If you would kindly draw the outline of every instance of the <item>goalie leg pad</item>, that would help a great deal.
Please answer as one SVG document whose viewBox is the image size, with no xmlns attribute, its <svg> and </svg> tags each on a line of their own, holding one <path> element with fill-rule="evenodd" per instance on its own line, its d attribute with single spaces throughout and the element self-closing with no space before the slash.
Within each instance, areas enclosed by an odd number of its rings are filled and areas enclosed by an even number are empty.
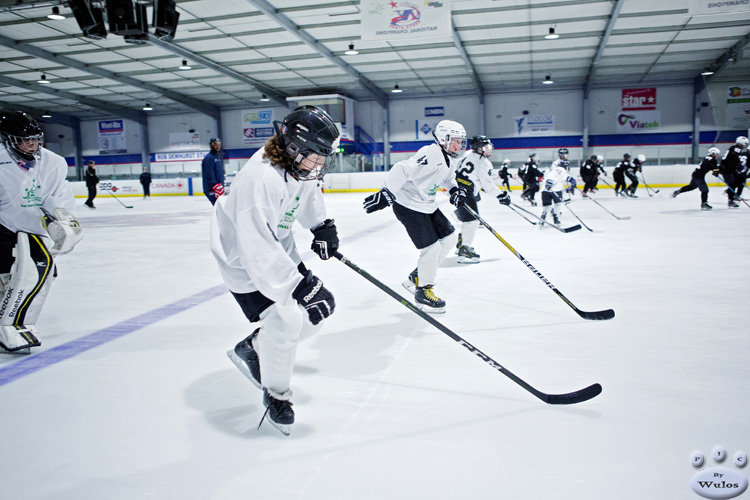
<svg viewBox="0 0 750 500">
<path fill-rule="evenodd" d="M 15 353 L 28 354 L 31 347 L 37 347 L 42 345 L 36 336 L 38 334 L 33 326 L 12 326 L 0 326 L 0 348 L 8 352 Z"/>
<path fill-rule="evenodd" d="M 3 288 L 2 298 L 0 300 L 0 326 L 25 326 L 33 329 L 30 325 L 34 325 L 40 313 L 47 295 L 53 278 L 54 268 L 53 260 L 41 237 L 36 235 L 19 232 L 17 238 L 17 242 L 13 253 L 15 260 L 10 271 L 10 278 Z"/>
</svg>

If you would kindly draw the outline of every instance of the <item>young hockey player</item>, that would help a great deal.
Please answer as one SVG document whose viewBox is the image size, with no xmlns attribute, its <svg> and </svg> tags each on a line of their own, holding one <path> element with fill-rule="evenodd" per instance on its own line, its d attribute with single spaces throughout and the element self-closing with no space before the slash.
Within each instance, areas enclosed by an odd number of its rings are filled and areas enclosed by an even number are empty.
<svg viewBox="0 0 750 500">
<path fill-rule="evenodd" d="M 630 179 L 631 183 L 628 187 L 626 194 L 633 198 L 637 198 L 636 194 L 636 190 L 639 184 L 637 176 L 637 172 L 642 172 L 642 166 L 646 159 L 645 155 L 639 154 L 632 162 L 630 165 L 625 167 L 625 175 Z"/>
<path fill-rule="evenodd" d="M 510 191 L 509 178 L 508 168 L 510 167 L 510 159 L 505 159 L 501 165 L 499 170 L 498 175 L 501 180 L 501 186 L 504 186 L 504 190 Z M 483 136 L 477 136 L 480 137 L 485 137 Z M 490 145 L 491 148 L 491 142 Z"/>
<path fill-rule="evenodd" d="M 689 184 L 682 187 L 672 193 L 672 198 L 676 198 L 679 194 L 697 189 L 701 191 L 701 210 L 711 210 L 712 206 L 707 203 L 709 190 L 705 180 L 705 175 L 710 171 L 715 175 L 719 175 L 719 165 L 720 149 L 713 147 L 708 149 L 707 156 L 703 159 L 701 163 L 691 174 L 691 180 Z"/>
<path fill-rule="evenodd" d="M 456 180 L 458 185 L 463 187 L 467 190 L 466 205 L 479 214 L 478 203 L 480 196 L 480 189 L 495 196 L 501 204 L 510 205 L 510 197 L 508 192 L 500 190 L 492 181 L 490 173 L 492 168 L 489 158 L 491 157 L 492 143 L 486 136 L 480 135 L 472 138 L 470 142 L 470 149 L 461 158 L 456 169 Z M 459 263 L 479 263 L 480 257 L 472 246 L 479 224 L 478 220 L 473 216 L 462 206 L 455 211 L 458 220 L 462 223 L 456 248 Z"/>
<path fill-rule="evenodd" d="M 281 122 L 274 122 L 275 134 L 248 161 L 235 177 L 231 192 L 217 198 L 211 222 L 211 248 L 224 281 L 249 321 L 259 326 L 227 354 L 236 366 L 258 387 L 263 389 L 263 404 L 270 422 L 287 436 L 295 419 L 291 401 L 291 380 L 298 343 L 320 329 L 322 321 L 333 313 L 335 304 L 333 296 L 303 263 L 297 251 L 292 231 L 295 220 L 313 232 L 312 249 L 324 260 L 330 258 L 338 247 L 337 229 L 332 219 L 327 219 L 322 193 L 317 183 L 333 166 L 333 155 L 339 145 L 339 131 L 328 114 L 315 106 L 302 106 L 289 113 Z"/>
<path fill-rule="evenodd" d="M 439 122 L 434 132 L 435 143 L 420 148 L 417 153 L 408 159 L 397 162 L 386 175 L 383 189 L 367 197 L 363 204 L 366 212 L 371 213 L 392 205 L 395 216 L 404 226 L 410 238 L 420 253 L 417 267 L 403 284 L 405 288 L 414 292 L 415 301 L 418 307 L 428 313 L 444 313 L 446 303 L 435 294 L 433 289 L 439 265 L 456 243 L 455 231 L 450 222 L 437 207 L 436 194 L 441 185 L 448 190 L 452 204 L 458 208 L 466 202 L 466 190 L 456 184 L 454 167 L 451 160 L 459 157 L 466 149 L 466 133 L 464 127 L 455 121 L 444 120 Z"/>
<path fill-rule="evenodd" d="M 741 160 L 743 151 L 747 149 L 749 142 L 748 138 L 744 136 L 738 136 L 736 140 L 735 144 L 726 151 L 720 165 L 720 172 L 723 178 L 728 187 L 725 191 L 728 197 L 728 207 L 733 208 L 738 208 L 740 199 L 738 182 L 737 173 L 742 170 L 743 165 Z"/>
<path fill-rule="evenodd" d="M 533 152 L 525 166 L 525 173 L 524 182 L 527 187 L 522 193 L 521 198 L 529 201 L 532 206 L 537 206 L 535 199 L 535 195 L 539 190 L 539 179 L 543 177 L 544 174 L 538 169 L 539 161 L 538 156 Z"/>
<path fill-rule="evenodd" d="M 596 185 L 598 166 L 599 168 L 597 155 L 592 155 L 580 168 L 580 175 L 584 184 L 583 194 L 586 195 L 588 191 L 593 191 Z"/>
<path fill-rule="evenodd" d="M 565 183 L 569 183 L 568 192 L 572 194 L 576 187 L 576 182 L 574 178 L 570 176 L 568 172 L 569 168 L 568 153 L 567 148 L 562 148 L 558 150 L 558 159 L 552 165 L 550 170 L 545 175 L 543 181 L 543 189 L 541 194 L 543 207 L 543 212 L 541 216 L 542 222 L 538 227 L 542 230 L 547 215 L 550 210 L 552 210 L 553 222 L 556 226 L 560 224 L 559 216 L 561 215 L 560 205 L 563 203 L 563 191 L 565 188 Z"/>
<path fill-rule="evenodd" d="M 529 162 L 523 164 L 518 168 L 517 173 L 518 177 L 522 182 L 522 193 L 521 198 L 525 200 L 524 194 L 523 194 L 526 190 L 528 186 L 527 186 L 525 178 L 526 178 L 526 172 L 528 167 L 528 163 L 532 161 L 532 157 L 536 157 L 536 153 L 532 153 L 529 157 Z"/>
<path fill-rule="evenodd" d="M 81 228 L 71 211 L 75 204 L 72 190 L 66 179 L 68 166 L 63 157 L 43 148 L 43 132 L 34 119 L 26 113 L 3 111 L 0 115 L 0 179 L 0 285 L 2 304 L 0 311 L 0 351 L 29 354 L 30 348 L 42 345 L 37 337 L 36 323 L 56 273 L 53 257 L 69 252 L 82 238 Z M 53 247 L 48 247 L 47 236 L 53 241 Z"/>
<path fill-rule="evenodd" d="M 627 195 L 627 187 L 625 179 L 625 173 L 627 169 L 632 167 L 631 159 L 631 155 L 626 153 L 623 157 L 622 161 L 618 163 L 617 167 L 613 170 L 613 178 L 615 181 L 615 195 Z"/>
</svg>

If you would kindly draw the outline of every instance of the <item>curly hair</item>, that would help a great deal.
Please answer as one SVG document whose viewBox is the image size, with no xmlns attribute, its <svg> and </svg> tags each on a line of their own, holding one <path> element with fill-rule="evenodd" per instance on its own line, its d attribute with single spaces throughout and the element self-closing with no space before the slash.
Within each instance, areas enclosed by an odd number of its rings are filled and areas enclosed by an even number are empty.
<svg viewBox="0 0 750 500">
<path fill-rule="evenodd" d="M 277 165 L 286 170 L 290 170 L 292 163 L 283 150 L 279 141 L 278 135 L 275 134 L 265 142 L 263 159 L 269 159 L 271 163 Z"/>
</svg>

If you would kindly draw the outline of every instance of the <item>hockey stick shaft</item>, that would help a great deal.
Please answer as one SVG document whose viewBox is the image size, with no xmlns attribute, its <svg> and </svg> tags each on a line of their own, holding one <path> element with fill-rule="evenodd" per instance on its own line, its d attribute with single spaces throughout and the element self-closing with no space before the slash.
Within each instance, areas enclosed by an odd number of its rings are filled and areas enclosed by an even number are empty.
<svg viewBox="0 0 750 500">
<path fill-rule="evenodd" d="M 509 207 L 520 210 L 533 217 L 539 221 L 540 226 L 547 224 L 546 225 L 564 233 L 574 232 L 582 227 L 579 225 L 573 226 L 566 228 L 560 228 L 554 225 L 548 223 L 535 214 L 513 203 L 510 203 Z"/>
<path fill-rule="evenodd" d="M 577 215 L 572 210 L 569 205 L 570 204 L 570 200 L 568 200 L 567 204 L 566 202 L 566 207 L 569 212 L 574 215 L 574 216 L 585 228 L 591 232 L 593 232 L 593 229 L 592 229 L 585 224 Z"/>
<path fill-rule="evenodd" d="M 525 216 L 524 214 L 518 211 L 510 204 L 507 206 L 513 211 L 522 217 L 527 221 L 533 225 L 537 225 L 537 222 L 533 221 Z"/>
<path fill-rule="evenodd" d="M 658 189 L 654 189 L 649 186 L 645 179 L 645 177 L 642 171 L 641 172 L 641 177 L 647 189 L 651 189 L 655 194 L 659 193 L 659 191 Z"/>
<path fill-rule="evenodd" d="M 473 210 L 465 204 L 464 208 L 473 216 L 498 239 L 530 270 L 541 280 L 561 299 L 581 317 L 588 320 L 606 320 L 611 319 L 616 315 L 612 309 L 591 312 L 583 311 L 578 308 L 566 297 L 528 261 L 518 252 L 510 244 Z"/>
<path fill-rule="evenodd" d="M 133 206 L 127 205 L 126 205 L 117 197 L 114 194 L 111 190 L 108 190 L 110 195 L 111 196 L 115 199 L 122 205 L 126 208 L 133 208 Z"/>
<path fill-rule="evenodd" d="M 389 287 L 378 280 L 337 251 L 333 255 L 343 263 L 400 303 L 468 350 L 493 368 L 509 378 L 542 401 L 548 404 L 576 404 L 591 399 L 601 393 L 602 389 L 601 385 L 594 384 L 581 390 L 565 394 L 547 394 L 536 389 L 504 367 L 480 350 L 465 340 L 460 336 L 402 297 Z"/>
<path fill-rule="evenodd" d="M 723 182 L 727 187 L 730 192 L 731 192 L 733 196 L 736 196 L 736 191 L 731 187 L 729 185 L 724 179 L 721 175 L 717 175 L 717 178 Z M 749 207 L 750 207 L 750 203 L 749 205 L 745 200 L 740 197 L 740 200 L 744 203 Z"/>
<path fill-rule="evenodd" d="M 592 201 L 603 209 L 615 218 L 619 220 L 625 220 L 630 219 L 630 216 L 626 216 L 622 217 L 616 215 L 610 211 L 592 197 L 587 195 L 582 191 L 579 189 L 580 192 L 588 199 Z"/>
</svg>

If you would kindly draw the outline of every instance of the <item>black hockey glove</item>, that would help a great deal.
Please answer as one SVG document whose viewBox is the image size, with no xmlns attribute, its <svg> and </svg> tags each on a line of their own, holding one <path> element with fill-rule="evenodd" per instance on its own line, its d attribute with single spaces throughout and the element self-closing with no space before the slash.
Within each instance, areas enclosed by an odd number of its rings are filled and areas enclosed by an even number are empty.
<svg viewBox="0 0 750 500">
<path fill-rule="evenodd" d="M 339 240 L 337 234 L 337 229 L 333 219 L 327 219 L 321 224 L 311 230 L 314 236 L 311 248 L 321 259 L 326 260 L 333 256 L 333 254 L 339 247 Z"/>
<path fill-rule="evenodd" d="M 335 303 L 332 294 L 323 286 L 323 282 L 308 270 L 301 281 L 292 294 L 293 298 L 306 309 L 311 323 L 316 325 L 332 314 L 335 308 Z"/>
<path fill-rule="evenodd" d="M 719 169 L 716 169 L 712 170 L 712 175 L 716 177 L 718 177 L 720 173 L 720 171 Z"/>
<path fill-rule="evenodd" d="M 502 191 L 497 197 L 498 200 L 500 204 L 508 206 L 511 202 L 511 199 L 508 193 L 504 191 Z"/>
<path fill-rule="evenodd" d="M 450 198 L 450 203 L 459 208 L 460 208 L 466 204 L 466 192 L 463 187 L 452 187 L 449 192 Z"/>
<path fill-rule="evenodd" d="M 366 213 L 371 213 L 385 208 L 391 205 L 395 199 L 392 193 L 387 188 L 383 188 L 378 192 L 373 194 L 365 198 L 363 205 Z"/>
</svg>

